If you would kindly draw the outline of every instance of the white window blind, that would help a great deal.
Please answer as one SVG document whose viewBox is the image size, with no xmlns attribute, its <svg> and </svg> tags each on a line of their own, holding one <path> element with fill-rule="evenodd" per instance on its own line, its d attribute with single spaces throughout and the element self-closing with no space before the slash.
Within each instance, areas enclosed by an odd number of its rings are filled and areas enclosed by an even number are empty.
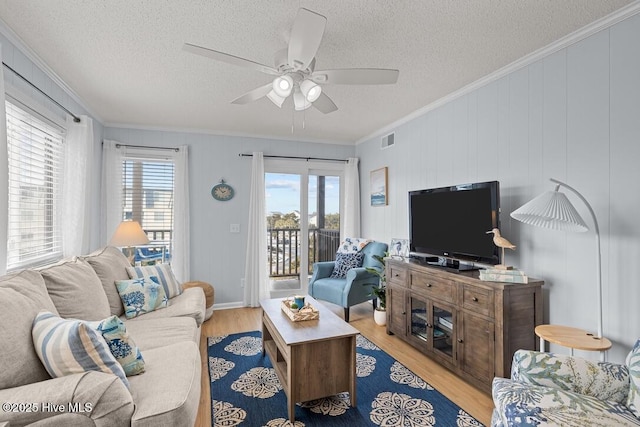
<svg viewBox="0 0 640 427">
<path fill-rule="evenodd" d="M 8 252 L 7 269 L 12 270 L 29 266 L 42 265 L 62 258 L 61 209 L 61 198 L 64 131 L 41 120 L 6 100 L 9 184 L 8 193 L 8 237 L 7 246 Z"/>
<path fill-rule="evenodd" d="M 161 258 L 160 253 L 165 262 L 169 260 L 172 246 L 174 207 L 174 164 L 173 159 L 142 158 L 138 155 L 132 157 L 125 155 L 123 162 L 123 218 L 138 221 L 150 240 L 150 247 L 143 251 L 138 251 L 135 261 L 142 261 Z"/>
</svg>

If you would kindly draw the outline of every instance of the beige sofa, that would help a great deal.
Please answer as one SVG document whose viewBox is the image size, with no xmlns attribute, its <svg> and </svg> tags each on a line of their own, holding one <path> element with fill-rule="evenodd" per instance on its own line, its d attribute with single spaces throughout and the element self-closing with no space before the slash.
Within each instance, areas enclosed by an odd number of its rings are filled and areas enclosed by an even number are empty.
<svg viewBox="0 0 640 427">
<path fill-rule="evenodd" d="M 205 297 L 201 288 L 192 288 L 169 300 L 169 306 L 128 320 L 124 316 L 124 310 L 115 286 L 115 281 L 128 279 L 126 258 L 117 248 L 107 247 L 87 256 L 74 258 L 43 269 L 20 271 L 0 278 L 0 362 L 0 426 L 173 426 L 193 426 L 197 413 L 200 395 L 201 361 L 199 349 L 200 326 L 205 316 Z M 62 317 L 86 320 L 100 320 L 115 314 L 123 320 L 130 335 L 140 349 L 145 362 L 145 373 L 128 377 L 129 389 L 115 375 L 92 371 L 52 379 L 44 368 L 34 348 L 31 331 L 34 318 L 40 310 L 47 310 Z"/>
</svg>

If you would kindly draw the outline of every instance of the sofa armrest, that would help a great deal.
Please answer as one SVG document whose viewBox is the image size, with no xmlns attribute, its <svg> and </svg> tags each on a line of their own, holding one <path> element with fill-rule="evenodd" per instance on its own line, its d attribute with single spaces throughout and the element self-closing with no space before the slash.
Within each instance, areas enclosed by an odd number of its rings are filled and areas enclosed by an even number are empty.
<svg viewBox="0 0 640 427">
<path fill-rule="evenodd" d="M 335 265 L 335 261 L 326 261 L 324 262 L 317 262 L 313 264 L 313 271 L 312 276 L 310 280 L 311 283 L 319 279 L 330 277 L 330 276 L 333 271 Z"/>
<path fill-rule="evenodd" d="M 0 413 L 0 423 L 7 422 L 11 425 L 26 425 L 41 421 L 44 425 L 53 425 L 57 424 L 55 417 L 64 418 L 67 422 L 70 418 L 87 417 L 87 425 L 104 426 L 129 426 L 134 408 L 132 396 L 122 381 L 114 375 L 94 371 L 90 371 L 30 384 L 18 387 L 0 390 L 0 401 L 3 405 L 3 409 Z"/>
<path fill-rule="evenodd" d="M 589 396 L 602 400 L 615 401 L 625 405 L 629 389 L 629 371 L 625 365 L 605 362 L 594 362 L 578 357 L 525 350 L 518 350 L 514 355 L 512 364 L 511 379 L 525 384 L 545 386 Z"/>
</svg>

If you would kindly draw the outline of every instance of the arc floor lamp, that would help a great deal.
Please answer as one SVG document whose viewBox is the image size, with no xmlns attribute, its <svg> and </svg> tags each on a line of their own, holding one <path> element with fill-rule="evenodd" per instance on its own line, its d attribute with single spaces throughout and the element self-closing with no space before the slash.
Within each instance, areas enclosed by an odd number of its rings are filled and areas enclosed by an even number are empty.
<svg viewBox="0 0 640 427">
<path fill-rule="evenodd" d="M 593 220 L 596 246 L 596 283 L 597 305 L 597 339 L 603 339 L 603 331 L 602 284 L 601 265 L 600 234 L 596 216 L 590 204 L 579 192 L 570 186 L 551 177 L 550 181 L 556 184 L 555 190 L 546 192 L 535 198 L 511 213 L 511 217 L 523 223 L 561 231 L 586 232 L 589 228 L 565 194 L 559 191 L 561 186 L 574 193 L 586 206 Z"/>
</svg>

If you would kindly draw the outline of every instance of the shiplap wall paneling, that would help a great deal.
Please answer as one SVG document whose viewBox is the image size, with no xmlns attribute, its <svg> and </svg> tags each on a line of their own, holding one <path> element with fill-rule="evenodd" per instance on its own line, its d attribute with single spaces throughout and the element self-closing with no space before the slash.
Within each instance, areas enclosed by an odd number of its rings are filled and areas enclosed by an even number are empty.
<svg viewBox="0 0 640 427">
<path fill-rule="evenodd" d="M 640 16 L 635 16 L 615 26 L 610 32 L 611 44 L 610 63 L 610 133 L 611 137 L 610 150 L 610 226 L 611 244 L 609 258 L 609 275 L 604 279 L 607 287 L 608 305 L 606 314 L 608 334 L 614 342 L 628 341 L 637 337 L 637 319 L 630 319 L 623 313 L 635 313 L 640 299 L 640 287 L 639 283 L 640 271 L 640 223 L 638 219 L 640 215 L 640 46 Z"/>
</svg>

